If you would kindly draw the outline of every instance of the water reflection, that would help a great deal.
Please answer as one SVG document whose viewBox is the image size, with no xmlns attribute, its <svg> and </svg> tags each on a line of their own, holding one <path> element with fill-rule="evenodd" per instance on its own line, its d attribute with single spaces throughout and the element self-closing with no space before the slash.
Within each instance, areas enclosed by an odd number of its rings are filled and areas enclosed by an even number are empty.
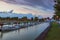
<svg viewBox="0 0 60 40">
<path fill-rule="evenodd" d="M 3 32 L 0 32 L 0 38 L 4 37 L 3 36 Z"/>
<path fill-rule="evenodd" d="M 33 40 L 41 34 L 41 32 L 43 32 L 49 25 L 49 23 L 43 23 L 38 25 L 37 25 L 25 28 L 24 28 L 17 30 L 9 32 L 5 32 L 4 34 L 4 32 L 0 32 L 0 40 Z"/>
</svg>

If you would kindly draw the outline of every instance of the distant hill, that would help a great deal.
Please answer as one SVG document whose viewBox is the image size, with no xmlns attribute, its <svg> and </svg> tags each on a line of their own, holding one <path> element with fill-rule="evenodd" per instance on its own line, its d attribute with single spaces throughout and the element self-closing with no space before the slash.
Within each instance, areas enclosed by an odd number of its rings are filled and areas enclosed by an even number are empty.
<svg viewBox="0 0 60 40">
<path fill-rule="evenodd" d="M 34 19 L 35 16 L 31 14 L 19 14 L 7 12 L 0 12 L 0 17 L 16 17 L 21 18 L 25 16 L 28 16 L 26 17 L 30 19 L 32 16 Z M 39 19 L 43 17 L 41 16 L 37 16 Z"/>
</svg>

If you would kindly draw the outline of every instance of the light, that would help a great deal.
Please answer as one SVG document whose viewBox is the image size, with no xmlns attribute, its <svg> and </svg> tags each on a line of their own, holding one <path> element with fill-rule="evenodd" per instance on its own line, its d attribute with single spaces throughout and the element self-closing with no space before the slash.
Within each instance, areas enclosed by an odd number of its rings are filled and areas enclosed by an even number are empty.
<svg viewBox="0 0 60 40">
<path fill-rule="evenodd" d="M 55 17 L 58 18 L 58 16 Z"/>
</svg>

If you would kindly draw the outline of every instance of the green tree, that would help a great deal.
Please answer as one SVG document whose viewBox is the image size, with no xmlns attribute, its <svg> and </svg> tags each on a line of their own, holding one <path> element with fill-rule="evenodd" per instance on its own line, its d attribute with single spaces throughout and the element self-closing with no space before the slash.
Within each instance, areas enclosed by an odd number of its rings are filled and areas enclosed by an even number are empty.
<svg viewBox="0 0 60 40">
<path fill-rule="evenodd" d="M 24 16 L 23 18 L 22 16 L 22 21 L 27 21 L 28 20 L 26 16 Z"/>
<path fill-rule="evenodd" d="M 60 18 L 60 0 L 55 0 L 55 4 L 56 3 L 54 7 L 55 9 L 55 14 L 53 18 L 56 19 L 57 17 Z"/>
<path fill-rule="evenodd" d="M 18 17 L 13 17 L 10 19 L 14 20 L 18 20 Z"/>
<path fill-rule="evenodd" d="M 38 17 L 36 17 L 35 16 L 34 21 L 38 21 Z"/>
</svg>

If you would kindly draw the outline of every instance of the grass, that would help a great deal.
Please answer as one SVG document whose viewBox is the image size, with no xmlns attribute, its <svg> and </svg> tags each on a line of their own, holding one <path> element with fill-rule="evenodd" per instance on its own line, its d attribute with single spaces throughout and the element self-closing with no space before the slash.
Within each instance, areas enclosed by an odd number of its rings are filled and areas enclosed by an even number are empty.
<svg viewBox="0 0 60 40">
<path fill-rule="evenodd" d="M 54 22 L 53 21 L 52 26 L 45 39 L 46 40 L 60 40 L 60 28 L 58 23 Z"/>
</svg>

